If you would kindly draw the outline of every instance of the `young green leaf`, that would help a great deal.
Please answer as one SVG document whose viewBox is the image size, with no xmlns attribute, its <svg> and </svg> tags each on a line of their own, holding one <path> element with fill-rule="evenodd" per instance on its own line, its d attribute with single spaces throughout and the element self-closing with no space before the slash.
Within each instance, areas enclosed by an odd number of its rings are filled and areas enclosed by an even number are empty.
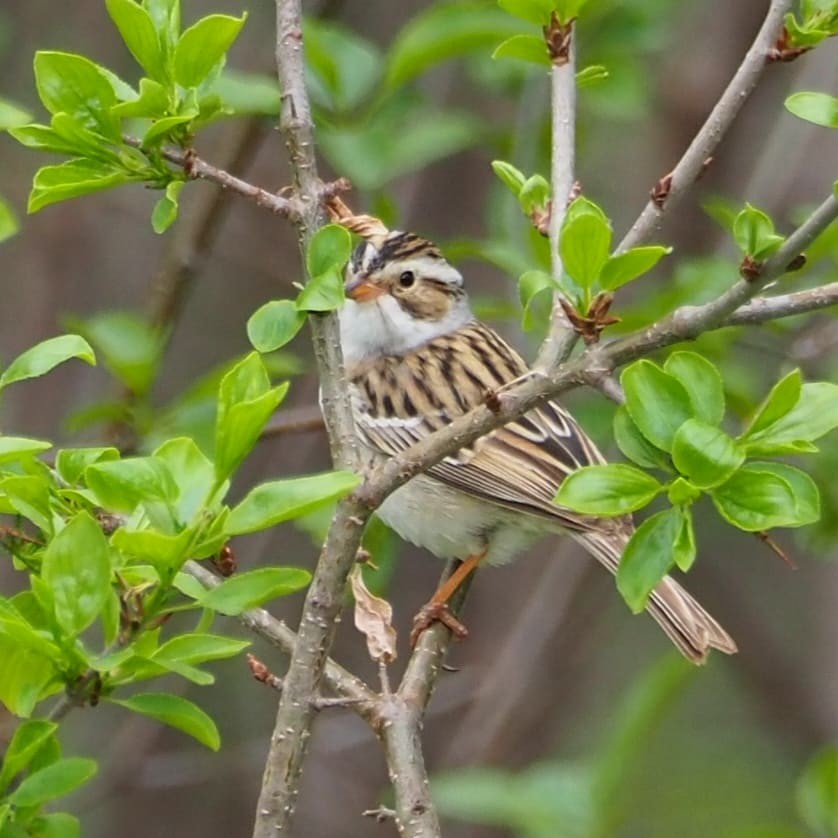
<svg viewBox="0 0 838 838">
<path fill-rule="evenodd" d="M 672 449 L 672 459 L 679 472 L 690 480 L 695 486 L 705 489 L 719 485 L 728 479 L 745 460 L 745 454 L 737 442 L 721 430 L 698 419 L 688 419 L 680 427 L 674 435 Z"/>
<path fill-rule="evenodd" d="M 330 269 L 324 273 L 312 277 L 306 284 L 298 296 L 295 302 L 296 309 L 301 312 L 321 312 L 332 311 L 341 307 L 344 301 L 344 288 L 343 279 L 340 271 L 336 269 Z"/>
<path fill-rule="evenodd" d="M 211 503 L 210 492 L 214 484 L 214 465 L 203 453 L 191 438 L 179 437 L 168 440 L 154 451 L 153 457 L 166 465 L 177 487 L 177 497 L 175 508 L 179 521 L 183 524 L 189 524 L 201 514 L 205 505 Z"/>
<path fill-rule="evenodd" d="M 361 479 L 352 472 L 335 471 L 305 477 L 272 481 L 258 486 L 251 490 L 239 504 L 232 509 L 226 523 L 225 530 L 230 536 L 266 529 L 283 521 L 293 519 L 345 496 L 359 485 Z"/>
<path fill-rule="evenodd" d="M 111 112 L 115 115 L 122 118 L 144 118 L 159 119 L 165 116 L 168 112 L 170 105 L 167 89 L 163 84 L 148 78 L 141 78 L 139 95 L 122 102 L 112 108 Z M 133 0 L 125 0 L 125 1 L 133 4 Z"/>
<path fill-rule="evenodd" d="M 84 473 L 85 481 L 103 508 L 112 511 L 130 513 L 142 502 L 161 501 L 166 504 L 172 503 L 177 497 L 178 491 L 177 486 L 166 464 L 160 459 L 153 457 L 133 457 L 113 461 L 97 462 L 87 467 Z"/>
<path fill-rule="evenodd" d="M 77 514 L 49 544 L 44 554 L 42 565 L 42 578 L 51 590 L 57 621 L 68 634 L 75 636 L 84 631 L 99 615 L 111 588 L 111 565 L 108 545 L 100 525 L 85 511 Z"/>
<path fill-rule="evenodd" d="M 31 122 L 32 118 L 31 113 L 8 100 L 0 96 L 0 131 L 5 131 L 11 128 L 17 128 Z"/>
<path fill-rule="evenodd" d="M 95 366 L 96 360 L 93 350 L 83 338 L 77 335 L 64 335 L 44 341 L 25 351 L 13 360 L 0 377 L 0 390 L 12 383 L 44 375 L 60 364 L 73 358 L 77 358 Z"/>
<path fill-rule="evenodd" d="M 171 694 L 155 693 L 143 693 L 124 699 L 108 698 L 110 702 L 154 719 L 183 732 L 191 736 L 212 750 L 217 751 L 220 746 L 220 737 L 214 721 L 194 703 L 182 697 Z"/>
<path fill-rule="evenodd" d="M 98 767 L 95 760 L 75 757 L 61 759 L 26 777 L 9 797 L 9 802 L 18 807 L 36 807 L 67 794 L 89 781 L 96 774 Z"/>
<path fill-rule="evenodd" d="M 160 198 L 153 209 L 151 219 L 152 227 L 156 233 L 162 234 L 172 225 L 177 218 L 179 205 L 178 199 L 185 182 L 181 180 L 172 180 L 167 184 L 164 196 Z"/>
<path fill-rule="evenodd" d="M 210 73 L 223 58 L 238 36 L 247 18 L 247 12 L 239 18 L 218 14 L 206 16 L 184 31 L 177 43 L 174 56 L 174 72 L 176 82 L 185 88 L 197 87 L 206 80 Z"/>
<path fill-rule="evenodd" d="M 551 62 L 544 39 L 533 35 L 519 34 L 506 39 L 496 47 L 492 54 L 493 59 L 505 58 L 514 59 L 549 67 Z"/>
<path fill-rule="evenodd" d="M 0 659 L 4 663 L 0 669 L 0 703 L 15 715 L 24 718 L 31 715 L 36 704 L 44 697 L 55 692 L 54 685 L 60 685 L 58 670 L 52 661 L 40 653 L 24 647 L 0 633 Z"/>
<path fill-rule="evenodd" d="M 546 178 L 539 174 L 535 174 L 526 179 L 520 190 L 519 196 L 519 202 L 524 212 L 529 215 L 535 210 L 544 208 L 549 204 L 550 198 L 550 186 Z"/>
<path fill-rule="evenodd" d="M 747 438 L 768 427 L 790 412 L 800 400 L 802 389 L 802 374 L 798 368 L 790 372 L 774 386 L 766 398 L 757 410 L 742 438 Z"/>
<path fill-rule="evenodd" d="M 545 26 L 549 21 L 551 12 L 553 9 L 553 4 L 552 0 L 498 0 L 498 5 L 511 15 L 525 21 L 541 26 Z"/>
<path fill-rule="evenodd" d="M 577 72 L 576 77 L 577 88 L 581 89 L 585 87 L 597 84 L 608 79 L 610 75 L 608 69 L 603 65 L 598 64 L 594 65 L 589 65 Z"/>
<path fill-rule="evenodd" d="M 663 256 L 671 253 L 672 248 L 656 245 L 633 248 L 623 253 L 609 257 L 602 268 L 600 276 L 600 284 L 604 290 L 615 290 L 651 270 Z"/>
<path fill-rule="evenodd" d="M 341 271 L 349 260 L 352 249 L 351 237 L 349 232 L 342 226 L 335 224 L 329 224 L 320 228 L 312 238 L 307 250 L 306 259 L 306 267 L 310 277 L 316 277 L 329 271 Z"/>
<path fill-rule="evenodd" d="M 689 507 L 679 509 L 681 516 L 681 526 L 673 546 L 674 558 L 674 563 L 681 571 L 686 572 L 691 568 L 695 560 L 697 553 L 692 513 Z"/>
<path fill-rule="evenodd" d="M 40 529 L 48 533 L 52 532 L 53 525 L 49 486 L 48 482 L 40 475 L 15 475 L 0 480 L 0 493 L 5 495 L 4 513 L 14 511 L 30 520 Z"/>
<path fill-rule="evenodd" d="M 560 21 L 565 25 L 578 17 L 582 9 L 589 0 L 552 0 L 555 10 Z"/>
<path fill-rule="evenodd" d="M 42 167 L 35 174 L 26 209 L 31 215 L 52 204 L 111 188 L 127 182 L 132 179 L 125 171 L 97 161 L 84 158 L 76 158 L 61 164 Z"/>
<path fill-rule="evenodd" d="M 581 198 L 573 203 L 579 205 L 576 212 L 569 212 L 562 226 L 559 249 L 563 267 L 576 283 L 584 288 L 591 288 L 599 278 L 602 269 L 608 259 L 611 243 L 611 228 L 607 218 L 600 212 L 579 211 Z"/>
<path fill-rule="evenodd" d="M 749 430 L 745 443 L 749 453 L 773 453 L 772 447 L 801 441 L 810 443 L 838 427 L 838 385 L 828 382 L 803 383 L 798 401 L 790 410 L 770 424 L 753 433 Z"/>
<path fill-rule="evenodd" d="M 158 662 L 162 661 L 183 663 L 197 665 L 208 661 L 224 659 L 235 656 L 250 645 L 250 641 L 242 640 L 202 633 L 190 633 L 177 636 L 163 644 L 152 654 L 151 659 Z"/>
<path fill-rule="evenodd" d="M 809 475 L 799 469 L 784 463 L 755 461 L 750 463 L 748 467 L 771 473 L 784 480 L 790 485 L 794 500 L 794 509 L 784 526 L 791 527 L 802 526 L 814 523 L 820 519 L 821 511 L 820 493 L 817 486 Z"/>
<path fill-rule="evenodd" d="M 693 414 L 693 407 L 686 389 L 675 377 L 665 372 L 653 362 L 644 359 L 636 362 L 625 369 L 620 377 L 626 398 L 626 406 L 630 416 L 641 432 L 652 444 L 665 451 L 671 451 L 673 439 L 677 430 Z"/>
<path fill-rule="evenodd" d="M 222 481 L 229 477 L 256 444 L 264 426 L 284 397 L 288 388 L 288 383 L 272 388 L 263 362 L 258 354 L 254 352 L 237 364 L 223 377 L 219 386 L 215 442 L 216 481 Z"/>
<path fill-rule="evenodd" d="M 495 160 L 490 164 L 495 175 L 511 190 L 517 199 L 526 180 L 526 176 L 518 169 L 508 162 L 501 160 Z"/>
<path fill-rule="evenodd" d="M 613 431 L 617 444 L 624 455 L 638 465 L 647 468 L 655 468 L 671 472 L 671 462 L 666 453 L 656 447 L 644 437 L 631 418 L 625 405 L 620 405 L 615 413 L 613 423 Z"/>
<path fill-rule="evenodd" d="M 50 114 L 66 113 L 76 118 L 84 125 L 116 143 L 121 143 L 120 121 L 111 115 L 110 108 L 117 103 L 116 95 L 111 84 L 95 63 L 80 55 L 50 51 L 38 51 L 35 56 L 34 65 L 37 89 L 42 102 Z"/>
<path fill-rule="evenodd" d="M 694 503 L 701 495 L 701 490 L 684 477 L 678 477 L 670 483 L 667 489 L 667 497 L 670 503 L 674 506 L 687 507 Z"/>
<path fill-rule="evenodd" d="M 819 92 L 804 91 L 793 94 L 785 100 L 785 107 L 793 114 L 802 119 L 825 127 L 838 128 L 838 98 L 825 93 Z"/>
<path fill-rule="evenodd" d="M 664 365 L 664 370 L 678 380 L 686 390 L 695 416 L 710 425 L 717 425 L 722 421 L 725 411 L 725 401 L 722 377 L 716 367 L 708 360 L 697 353 L 686 351 L 680 351 L 670 354 Z"/>
<path fill-rule="evenodd" d="M 676 556 L 675 546 L 683 525 L 683 516 L 679 509 L 672 508 L 655 514 L 643 521 L 633 534 L 623 553 L 617 573 L 617 588 L 634 614 L 642 612 L 652 591 L 674 565 Z M 684 552 L 679 548 L 679 556 L 684 558 Z"/>
<path fill-rule="evenodd" d="M 28 766 L 37 753 L 54 734 L 58 727 L 56 723 L 39 719 L 23 721 L 15 731 L 3 755 L 0 771 L 0 796 L 5 791 L 11 781 Z"/>
<path fill-rule="evenodd" d="M 712 490 L 711 497 L 720 515 L 737 528 L 750 532 L 762 531 L 777 527 L 796 525 L 797 505 L 790 482 L 770 471 L 749 464 L 739 469 L 727 482 Z"/>
<path fill-rule="evenodd" d="M 133 0 L 106 0 L 107 10 L 128 49 L 150 78 L 162 82 L 166 80 L 166 66 L 158 35 L 152 18 L 146 9 Z"/>
<path fill-rule="evenodd" d="M 739 248 L 745 255 L 757 260 L 765 259 L 773 253 L 777 251 L 784 241 L 783 237 L 775 233 L 774 223 L 768 215 L 750 204 L 746 204 L 745 208 L 736 216 L 733 226 L 734 238 Z"/>
<path fill-rule="evenodd" d="M 121 527 L 111 537 L 112 545 L 128 556 L 133 557 L 153 567 L 164 584 L 172 578 L 172 574 L 180 569 L 187 559 L 193 557 L 191 547 L 195 534 L 193 529 L 185 529 L 175 535 L 170 535 L 150 529 L 132 530 Z"/>
<path fill-rule="evenodd" d="M 609 516 L 616 516 L 635 511 L 649 504 L 664 487 L 652 476 L 632 466 L 621 464 L 587 466 L 574 471 L 561 484 L 555 499 L 556 504 L 585 514 Z"/>
<path fill-rule="evenodd" d="M 305 317 L 297 308 L 294 301 L 288 300 L 275 300 L 264 304 L 248 319 L 247 326 L 248 338 L 255 349 L 262 353 L 271 352 L 284 346 L 296 336 L 305 321 Z"/>
<path fill-rule="evenodd" d="M 62 479 L 71 486 L 78 484 L 85 469 L 94 463 L 102 461 L 110 461 L 119 459 L 119 450 L 113 447 L 94 447 L 90 448 L 64 449 L 57 452 L 55 463 L 56 470 Z"/>
<path fill-rule="evenodd" d="M 0 436 L 0 464 L 27 459 L 51 448 L 53 443 L 45 441 L 22 437 Z"/>
<path fill-rule="evenodd" d="M 308 585 L 312 577 L 308 571 L 298 568 L 265 567 L 232 576 L 213 588 L 205 591 L 198 600 L 199 605 L 229 616 L 234 616 L 277 597 L 286 596 L 300 590 Z"/>
</svg>

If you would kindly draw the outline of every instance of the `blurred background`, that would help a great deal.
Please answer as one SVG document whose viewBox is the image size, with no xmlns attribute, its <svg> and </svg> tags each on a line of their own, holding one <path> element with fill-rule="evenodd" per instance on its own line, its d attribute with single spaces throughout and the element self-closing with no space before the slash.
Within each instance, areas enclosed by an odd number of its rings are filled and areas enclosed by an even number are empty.
<svg viewBox="0 0 838 838">
<path fill-rule="evenodd" d="M 709 504 L 698 508 L 699 558 L 687 586 L 736 638 L 741 654 L 694 670 L 679 661 L 650 619 L 631 616 L 607 575 L 571 543 L 546 542 L 511 566 L 479 572 L 465 609 L 469 639 L 454 645 L 425 722 L 426 754 L 450 838 L 617 836 L 624 838 L 789 838 L 810 835 L 796 784 L 807 762 L 838 735 L 838 447 L 834 433 L 807 464 L 822 489 L 825 516 L 819 526 L 776 536 L 798 565 L 794 571 L 755 539 L 723 525 Z M 0 412 L 2 430 L 76 444 L 114 439 L 142 451 L 179 432 L 208 445 L 212 388 L 227 361 L 248 350 L 245 320 L 265 300 L 287 297 L 301 277 L 295 237 L 290 225 L 239 199 L 228 200 L 207 183 L 194 183 L 182 193 L 183 215 L 166 236 L 156 236 L 148 221 L 156 193 L 129 186 L 55 206 L 22 221 L 21 233 L 0 245 L 0 356 L 6 361 L 37 341 L 71 328 L 88 335 L 107 362 L 95 369 L 73 364 L 15 389 Z M 457 3 L 448 23 L 432 3 L 327 0 L 307 3 L 310 37 L 320 53 L 311 74 L 324 176 L 347 175 L 356 186 L 350 205 L 437 240 L 464 271 L 478 310 L 531 358 L 544 330 L 521 331 L 515 279 L 545 258 L 545 250 L 488 166 L 500 156 L 527 172 L 548 172 L 548 79 L 539 67 L 489 58 L 510 24 L 492 2 Z M 593 0 L 579 35 L 579 65 L 605 64 L 610 79 L 580 91 L 578 174 L 584 192 L 609 212 L 618 238 L 642 207 L 655 180 L 671 169 L 736 68 L 766 13 L 766 1 Z M 242 658 L 217 666 L 217 687 L 189 693 L 219 721 L 224 745 L 217 755 L 171 730 L 111 706 L 75 711 L 61 728 L 66 752 L 100 758 L 97 781 L 68 802 L 91 836 L 249 835 L 277 695 L 252 679 Z M 617 298 L 618 330 L 648 322 L 681 302 L 705 300 L 734 281 L 737 258 L 724 221 L 747 200 L 768 211 L 785 232 L 829 192 L 838 164 L 838 148 L 829 131 L 801 122 L 781 107 L 791 91 L 835 89 L 837 45 L 828 43 L 794 63 L 772 65 L 693 195 L 667 220 L 659 240 L 676 248 L 652 276 Z M 230 77 L 229 94 L 248 115 L 211 126 L 197 141 L 199 155 L 273 191 L 290 182 L 283 145 L 274 127 L 273 3 L 244 0 L 183 0 L 185 22 L 213 11 L 251 14 L 228 66 L 254 76 Z M 385 768 L 378 744 L 364 723 L 342 709 L 318 717 L 292 834 L 301 838 L 360 838 L 394 833 L 360 813 L 389 801 Z M 86 53 L 132 82 L 138 73 L 99 0 L 58 7 L 50 0 L 4 0 L 0 9 L 0 94 L 41 115 L 31 73 L 35 49 Z M 838 320 L 832 312 L 752 329 L 724 330 L 696 344 L 724 371 L 732 431 L 781 375 L 798 365 L 809 379 L 837 380 Z M 239 477 L 238 495 L 260 480 L 328 468 L 326 437 L 309 427 L 318 392 L 307 342 L 304 335 L 271 359 L 275 375 L 294 382 L 274 428 Z M 376 523 L 367 542 L 380 568 L 373 583 L 392 601 L 404 651 L 411 618 L 435 587 L 441 563 L 399 542 Z M 236 541 L 241 567 L 275 563 L 312 567 L 323 517 Z M 0 192 L 23 217 L 32 174 L 47 159 L 0 135 Z M 121 340 L 141 357 L 149 320 L 170 338 L 144 394 L 125 393 L 126 360 L 111 354 Z M 605 450 L 619 457 L 609 436 L 613 405 L 596 392 L 574 392 L 565 400 Z M 450 53 L 396 63 L 417 14 L 451 37 Z M 812 247 L 808 269 L 790 279 L 796 289 L 834 279 L 838 236 L 833 230 Z M 346 619 L 333 654 L 339 662 L 366 677 L 374 674 L 362 639 Z M 272 610 L 294 625 L 302 599 L 298 594 Z M 285 668 L 275 651 L 255 642 L 253 651 L 279 673 Z M 0 714 L 0 740 L 6 740 L 14 721 Z M 0 567 L 3 590 L 15 585 L 11 571 Z M 474 22 L 455 38 L 466 11 Z"/>
</svg>

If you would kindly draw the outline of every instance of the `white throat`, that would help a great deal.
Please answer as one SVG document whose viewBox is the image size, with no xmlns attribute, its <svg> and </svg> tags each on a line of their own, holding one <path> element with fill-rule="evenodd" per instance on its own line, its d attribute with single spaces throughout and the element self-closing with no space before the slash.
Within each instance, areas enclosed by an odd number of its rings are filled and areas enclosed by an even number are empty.
<svg viewBox="0 0 838 838">
<path fill-rule="evenodd" d="M 346 363 L 355 363 L 379 356 L 404 354 L 438 337 L 458 330 L 473 319 L 466 297 L 462 297 L 444 317 L 434 321 L 416 318 L 402 308 L 392 296 L 385 294 L 372 301 L 360 304 L 348 298 L 339 313 L 342 348 Z"/>
</svg>

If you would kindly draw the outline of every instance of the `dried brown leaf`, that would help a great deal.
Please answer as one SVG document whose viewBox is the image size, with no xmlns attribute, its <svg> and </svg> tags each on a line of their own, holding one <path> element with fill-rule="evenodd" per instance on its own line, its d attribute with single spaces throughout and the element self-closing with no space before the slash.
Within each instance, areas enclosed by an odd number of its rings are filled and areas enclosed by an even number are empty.
<svg viewBox="0 0 838 838">
<path fill-rule="evenodd" d="M 356 628 L 365 635 L 369 654 L 374 661 L 388 663 L 396 658 L 396 632 L 392 625 L 392 607 L 389 602 L 372 594 L 368 589 L 364 581 L 362 567 L 355 564 L 349 578 L 355 602 L 354 619 Z"/>
</svg>

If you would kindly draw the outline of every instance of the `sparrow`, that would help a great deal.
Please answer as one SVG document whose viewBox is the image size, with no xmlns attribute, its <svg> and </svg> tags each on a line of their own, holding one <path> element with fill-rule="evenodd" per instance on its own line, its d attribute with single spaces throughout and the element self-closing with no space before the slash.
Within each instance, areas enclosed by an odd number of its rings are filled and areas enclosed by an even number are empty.
<svg viewBox="0 0 838 838">
<path fill-rule="evenodd" d="M 373 466 L 403 451 L 530 372 L 524 360 L 494 331 L 472 315 L 462 276 L 433 243 L 411 232 L 391 231 L 370 236 L 355 249 L 345 271 L 346 302 L 340 311 L 340 334 L 356 431 L 365 466 Z M 485 435 L 397 488 L 378 509 L 378 516 L 401 537 L 443 559 L 457 559 L 462 562 L 416 617 L 412 640 L 434 620 L 441 620 L 461 636 L 466 630 L 447 610 L 448 599 L 477 564 L 502 565 L 545 536 L 558 533 L 570 536 L 614 575 L 633 529 L 632 517 L 600 518 L 581 515 L 553 503 L 562 480 L 576 468 L 606 462 L 597 447 L 565 409 L 551 400 Z M 673 579 L 666 576 L 650 595 L 647 610 L 682 654 L 695 663 L 703 663 L 712 648 L 732 654 L 737 646 L 723 628 Z"/>
</svg>

